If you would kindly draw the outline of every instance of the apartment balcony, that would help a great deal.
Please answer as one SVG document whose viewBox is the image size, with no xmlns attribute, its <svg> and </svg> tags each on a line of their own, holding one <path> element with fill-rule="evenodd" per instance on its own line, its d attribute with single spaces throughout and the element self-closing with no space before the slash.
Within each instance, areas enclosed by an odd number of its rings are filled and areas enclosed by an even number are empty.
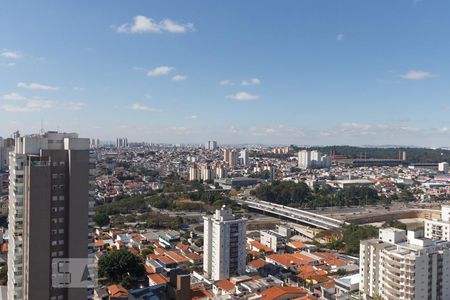
<svg viewBox="0 0 450 300">
<path fill-rule="evenodd" d="M 396 267 L 394 267 L 388 264 L 386 264 L 382 267 L 387 270 L 392 274 L 395 276 L 400 276 L 401 274 L 400 269 Z"/>
<path fill-rule="evenodd" d="M 391 287 L 387 285 L 384 285 L 383 287 L 387 295 L 389 294 L 391 296 L 395 298 L 393 299 L 399 299 L 401 295 L 399 290 Z"/>
</svg>

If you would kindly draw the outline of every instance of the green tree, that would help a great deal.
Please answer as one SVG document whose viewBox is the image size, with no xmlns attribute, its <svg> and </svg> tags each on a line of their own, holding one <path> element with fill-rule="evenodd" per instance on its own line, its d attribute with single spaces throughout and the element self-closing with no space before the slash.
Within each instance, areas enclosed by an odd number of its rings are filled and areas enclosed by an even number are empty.
<svg viewBox="0 0 450 300">
<path fill-rule="evenodd" d="M 118 250 L 114 250 L 102 256 L 99 261 L 98 266 L 99 277 L 105 277 L 108 284 L 114 284 L 121 283 L 127 285 L 127 286 L 135 284 L 137 280 L 145 274 L 145 270 L 142 258 L 138 256 L 134 255 L 125 249 Z"/>
<path fill-rule="evenodd" d="M 101 212 L 96 212 L 95 216 L 94 217 L 94 222 L 100 227 L 102 227 L 108 225 L 110 222 L 109 216 L 105 213 Z"/>
</svg>

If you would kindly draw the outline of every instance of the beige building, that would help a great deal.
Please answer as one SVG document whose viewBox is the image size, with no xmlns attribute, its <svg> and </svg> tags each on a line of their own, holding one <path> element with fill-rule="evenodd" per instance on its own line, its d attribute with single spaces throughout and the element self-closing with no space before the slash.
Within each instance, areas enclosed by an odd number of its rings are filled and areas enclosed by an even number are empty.
<svg viewBox="0 0 450 300">
<path fill-rule="evenodd" d="M 442 241 L 434 241 L 423 237 L 422 230 L 408 231 L 392 228 L 380 229 L 379 239 L 363 240 L 360 245 L 360 273 L 361 277 L 359 289 L 364 299 L 370 299 L 378 296 L 382 299 L 394 300 L 421 299 L 437 300 L 442 299 L 450 299 L 450 285 L 443 283 L 450 282 L 450 242 Z"/>
<path fill-rule="evenodd" d="M 93 202 L 90 196 L 90 171 L 91 163 L 89 149 L 89 139 L 81 139 L 74 133 L 47 132 L 43 134 L 25 136 L 16 138 L 14 151 L 10 153 L 9 249 L 8 258 L 8 299 L 48 299 L 53 300 L 86 299 L 88 295 L 88 288 L 60 288 L 56 289 L 52 287 L 52 260 L 56 258 L 78 258 L 87 259 L 93 248 L 92 214 Z"/>
</svg>

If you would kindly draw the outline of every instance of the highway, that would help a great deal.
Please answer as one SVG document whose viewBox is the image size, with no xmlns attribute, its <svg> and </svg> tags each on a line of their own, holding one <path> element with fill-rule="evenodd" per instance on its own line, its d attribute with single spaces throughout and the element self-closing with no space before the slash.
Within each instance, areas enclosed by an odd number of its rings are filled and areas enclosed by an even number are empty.
<svg viewBox="0 0 450 300">
<path fill-rule="evenodd" d="M 249 199 L 245 199 L 233 198 L 238 204 L 242 205 L 246 205 L 250 208 L 260 211 L 266 212 L 272 214 L 297 222 L 314 226 L 318 228 L 327 229 L 337 228 L 344 224 L 344 221 L 339 220 L 324 216 L 318 214 L 303 210 L 281 205 L 258 200 L 254 198 Z"/>
</svg>

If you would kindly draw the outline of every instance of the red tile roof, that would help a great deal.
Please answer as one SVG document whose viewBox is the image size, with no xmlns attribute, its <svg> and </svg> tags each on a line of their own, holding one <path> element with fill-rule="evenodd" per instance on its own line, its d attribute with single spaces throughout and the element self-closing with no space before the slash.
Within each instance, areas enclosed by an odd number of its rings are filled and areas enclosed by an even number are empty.
<svg viewBox="0 0 450 300">
<path fill-rule="evenodd" d="M 263 297 L 262 296 L 261 300 L 269 300 L 288 299 L 285 297 L 290 296 L 303 296 L 308 294 L 307 290 L 297 287 L 291 287 L 287 286 L 281 287 L 276 286 L 268 289 L 260 293 Z"/>
</svg>

